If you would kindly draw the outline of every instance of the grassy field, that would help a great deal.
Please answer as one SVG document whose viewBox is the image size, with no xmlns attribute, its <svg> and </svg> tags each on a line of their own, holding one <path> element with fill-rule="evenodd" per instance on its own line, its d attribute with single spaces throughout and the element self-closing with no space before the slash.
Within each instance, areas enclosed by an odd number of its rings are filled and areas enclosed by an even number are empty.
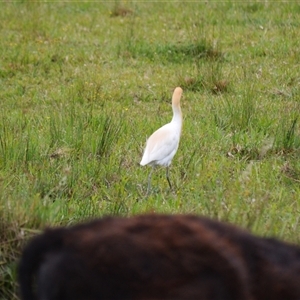
<svg viewBox="0 0 300 300">
<path fill-rule="evenodd" d="M 240 225 L 261 236 L 275 236 L 295 243 L 300 243 L 300 233 L 298 227 L 300 203 L 300 137 L 299 133 L 300 83 L 300 5 L 295 2 L 286 3 L 274 2 L 178 2 L 118 1 L 103 3 L 37 3 L 0 3 L 0 263 L 0 299 L 17 299 L 15 288 L 16 262 L 26 239 L 48 225 L 69 225 L 87 219 L 104 215 L 129 215 L 150 212 L 201 214 Z M 147 179 L 150 169 L 139 165 L 147 137 L 156 129 L 172 119 L 171 96 L 176 85 L 183 88 L 182 108 L 184 120 L 181 142 L 170 171 L 171 181 L 175 187 L 173 192 L 169 190 L 164 169 L 158 168 L 152 176 L 152 193 L 146 197 Z"/>
</svg>

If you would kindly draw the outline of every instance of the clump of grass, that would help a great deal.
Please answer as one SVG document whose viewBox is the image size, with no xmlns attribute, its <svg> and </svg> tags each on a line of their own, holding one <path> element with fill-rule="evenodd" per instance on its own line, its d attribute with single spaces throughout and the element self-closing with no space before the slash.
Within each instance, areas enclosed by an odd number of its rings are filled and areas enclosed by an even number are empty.
<svg viewBox="0 0 300 300">
<path fill-rule="evenodd" d="M 4 116 L 0 123 L 0 166 L 4 167 L 13 168 L 18 165 L 27 166 L 29 162 L 37 158 L 37 150 L 36 145 L 33 138 L 30 126 L 30 121 L 23 117 L 17 122 L 13 125 L 13 132 L 8 130 L 9 127 L 12 131 L 11 122 L 15 122 L 15 120 L 10 120 Z"/>
<path fill-rule="evenodd" d="M 208 45 L 206 41 L 201 40 L 191 44 L 175 44 L 157 45 L 153 51 L 158 55 L 160 59 L 167 59 L 167 60 L 175 63 L 179 63 L 185 60 L 190 60 L 192 61 L 196 59 L 210 59 L 215 60 L 220 58 L 222 54 L 211 47 L 213 46 Z"/>
<path fill-rule="evenodd" d="M 193 61 L 194 69 L 194 74 L 189 76 L 183 75 L 185 76 L 179 75 L 179 84 L 186 90 L 193 91 L 195 92 L 204 90 L 214 94 L 221 94 L 229 91 L 229 79 L 224 77 L 223 70 L 224 56 L 220 49 L 215 46 L 210 45 L 205 39 L 201 43 L 203 46 L 202 52 L 197 53 L 194 57 Z"/>
<path fill-rule="evenodd" d="M 7 220 L 1 219 L 0 222 L 0 279 L 0 299 L 7 299 L 16 300 L 18 299 L 17 284 L 17 274 L 16 270 L 21 251 L 24 245 L 26 240 L 30 235 L 30 233 L 22 230 L 20 230 L 20 224 L 17 222 L 10 222 Z"/>
<path fill-rule="evenodd" d="M 245 12 L 250 13 L 255 13 L 265 8 L 267 6 L 263 3 L 249 3 L 251 4 L 243 5 L 242 7 Z"/>
<path fill-rule="evenodd" d="M 236 143 L 232 146 L 232 148 L 227 152 L 227 156 L 229 157 L 242 159 L 246 161 L 249 161 L 256 160 L 260 157 L 259 155 L 260 153 L 258 148 L 254 146 L 247 145 L 241 146 L 240 144 Z"/>
<path fill-rule="evenodd" d="M 281 172 L 284 177 L 290 182 L 292 183 L 299 184 L 300 182 L 300 172 L 299 163 L 292 160 L 287 160 L 289 161 L 285 161 L 285 162 L 281 168 Z"/>
<path fill-rule="evenodd" d="M 227 80 L 221 79 L 223 80 L 214 80 L 214 85 L 212 89 L 212 92 L 216 94 L 218 94 L 223 93 L 228 91 L 229 85 L 229 81 Z"/>
<path fill-rule="evenodd" d="M 216 125 L 221 128 L 225 129 L 229 128 L 233 133 L 236 132 L 246 131 L 250 129 L 257 124 L 257 106 L 255 97 L 253 92 L 253 88 L 251 87 L 245 90 L 239 97 L 222 97 L 218 103 L 218 108 L 214 107 L 213 110 L 214 118 Z"/>
<path fill-rule="evenodd" d="M 122 51 L 128 54 L 129 53 L 134 58 L 142 58 L 147 59 L 153 62 L 159 61 L 166 63 L 170 62 L 175 63 L 182 63 L 187 61 L 194 62 L 198 60 L 204 59 L 211 60 L 220 60 L 222 57 L 222 53 L 215 49 L 204 40 L 195 41 L 194 43 L 182 43 L 154 44 L 150 44 L 146 41 L 141 40 L 137 41 L 134 35 L 134 30 L 130 30 L 130 35 L 127 37 L 126 48 Z"/>
<path fill-rule="evenodd" d="M 114 17 L 120 17 L 118 16 L 124 17 L 132 14 L 134 12 L 131 9 L 120 6 L 115 6 L 113 10 L 112 11 L 111 16 Z"/>
<path fill-rule="evenodd" d="M 108 157 L 113 150 L 116 142 L 120 136 L 122 132 L 122 116 L 117 123 L 112 117 L 109 116 L 105 116 L 101 121 L 95 129 L 96 129 L 95 149 L 95 153 L 98 159 L 101 160 Z"/>
<path fill-rule="evenodd" d="M 191 92 L 207 91 L 211 93 L 216 95 L 220 95 L 229 91 L 230 89 L 230 85 L 228 80 L 222 79 L 223 75 L 221 73 L 220 69 L 216 70 L 212 67 L 211 71 L 207 71 L 200 75 L 188 76 L 183 77 L 179 75 L 178 83 L 184 90 L 193 91 Z"/>
<path fill-rule="evenodd" d="M 298 136 L 297 125 L 298 120 L 298 116 L 295 116 L 292 120 L 288 120 L 284 119 L 281 122 L 278 126 L 276 136 L 275 134 L 275 139 L 274 146 L 277 152 L 282 152 L 280 153 L 286 154 L 292 152 L 296 150 L 299 150 L 300 146 L 300 137 Z"/>
<path fill-rule="evenodd" d="M 251 134 L 255 134 L 253 131 L 249 132 L 232 133 L 232 143 L 231 147 L 227 153 L 227 157 L 232 158 L 238 158 L 247 161 L 261 160 L 265 158 L 269 155 L 273 154 L 272 148 L 274 143 L 274 138 L 270 137 L 264 137 L 262 133 L 260 134 L 261 138 L 259 139 L 256 137 L 251 137 Z M 250 137 L 247 136 L 250 135 Z"/>
<path fill-rule="evenodd" d="M 120 2 L 122 1 L 116 0 L 115 1 L 113 8 L 111 12 L 111 17 L 125 17 L 129 15 L 133 14 L 133 10 L 127 7 L 125 7 L 123 3 Z"/>
<path fill-rule="evenodd" d="M 182 87 L 185 90 L 194 91 L 196 92 L 202 90 L 204 86 L 204 81 L 202 77 L 194 76 L 179 76 L 178 83 L 178 85 Z"/>
</svg>

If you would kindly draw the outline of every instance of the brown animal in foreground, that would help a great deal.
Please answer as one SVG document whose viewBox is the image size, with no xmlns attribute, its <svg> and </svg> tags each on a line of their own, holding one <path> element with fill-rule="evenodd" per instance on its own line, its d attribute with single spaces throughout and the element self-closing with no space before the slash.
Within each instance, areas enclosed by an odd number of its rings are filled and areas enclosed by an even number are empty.
<svg viewBox="0 0 300 300">
<path fill-rule="evenodd" d="M 273 239 L 256 237 L 236 227 L 201 217 L 185 215 L 143 215 L 129 218 L 109 217 L 68 228 L 48 229 L 41 235 L 34 238 L 24 250 L 19 267 L 19 278 L 21 299 L 65 300 L 138 299 L 148 300 L 153 299 L 190 299 L 194 300 L 231 299 L 243 300 L 252 299 L 300 299 L 300 247 L 284 243 Z"/>
</svg>

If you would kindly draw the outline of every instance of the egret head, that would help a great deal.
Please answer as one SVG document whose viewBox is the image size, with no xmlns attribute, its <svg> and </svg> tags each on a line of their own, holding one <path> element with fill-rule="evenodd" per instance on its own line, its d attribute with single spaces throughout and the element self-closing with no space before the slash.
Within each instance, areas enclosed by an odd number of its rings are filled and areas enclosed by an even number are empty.
<svg viewBox="0 0 300 300">
<path fill-rule="evenodd" d="M 177 106 L 180 105 L 180 101 L 183 91 L 180 87 L 176 87 L 173 93 L 172 100 L 172 104 Z"/>
</svg>

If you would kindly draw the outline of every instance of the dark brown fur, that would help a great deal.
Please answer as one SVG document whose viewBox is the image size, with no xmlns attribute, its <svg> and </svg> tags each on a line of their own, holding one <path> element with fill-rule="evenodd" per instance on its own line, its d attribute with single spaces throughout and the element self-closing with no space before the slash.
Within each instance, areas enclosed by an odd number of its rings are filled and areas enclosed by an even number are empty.
<svg viewBox="0 0 300 300">
<path fill-rule="evenodd" d="M 22 300 L 61 300 L 142 299 L 199 299 L 204 300 L 223 299 L 242 300 L 253 299 L 300 299 L 300 248 L 272 239 L 259 238 L 233 226 L 201 217 L 178 215 L 146 215 L 127 218 L 109 217 L 68 228 L 49 229 L 43 234 L 33 239 L 24 250 L 19 267 L 19 281 Z"/>
</svg>

